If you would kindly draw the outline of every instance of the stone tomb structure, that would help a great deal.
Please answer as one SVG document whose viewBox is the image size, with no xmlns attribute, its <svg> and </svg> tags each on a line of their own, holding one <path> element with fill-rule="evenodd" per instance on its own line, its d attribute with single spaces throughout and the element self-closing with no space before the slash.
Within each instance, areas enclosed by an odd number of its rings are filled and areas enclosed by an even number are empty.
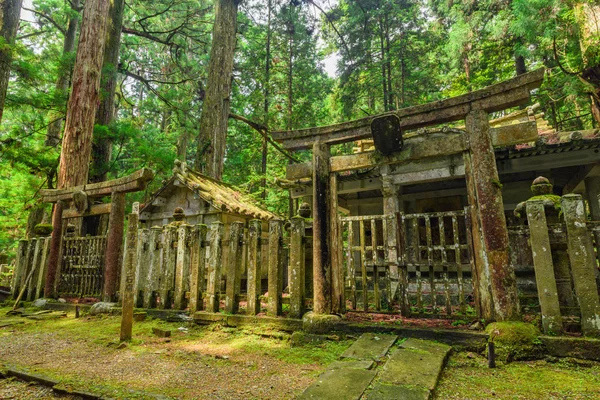
<svg viewBox="0 0 600 400">
<path fill-rule="evenodd" d="M 135 281 L 135 303 L 148 308 L 203 309 L 207 288 L 212 293 L 207 300 L 211 309 L 219 309 L 219 294 L 222 290 L 223 278 L 229 279 L 227 274 L 231 272 L 235 283 L 235 293 L 229 297 L 238 300 L 241 293 L 245 291 L 257 298 L 267 291 L 269 228 L 270 221 L 278 221 L 276 225 L 281 230 L 282 220 L 275 214 L 258 206 L 238 189 L 189 169 L 184 163 L 177 161 L 172 176 L 140 209 L 136 276 Z M 232 272 L 224 266 L 234 265 Z M 251 305 L 260 307 L 260 301 Z"/>
<path fill-rule="evenodd" d="M 489 113 L 528 103 L 531 90 L 539 87 L 543 78 L 543 70 L 538 70 L 475 92 L 449 99 L 331 126 L 273 133 L 273 138 L 289 150 L 312 149 L 313 158 L 311 163 L 289 165 L 287 180 L 300 183 L 310 180 L 313 208 L 313 249 L 314 311 L 318 313 L 343 313 L 345 306 L 345 287 L 342 247 L 343 239 L 341 222 L 338 216 L 340 183 L 339 176 L 341 172 L 380 169 L 383 215 L 397 215 L 403 208 L 400 192 L 402 185 L 415 184 L 462 178 L 466 189 L 466 197 L 468 208 L 464 215 L 470 236 L 466 244 L 471 246 L 473 283 L 476 307 L 481 316 L 489 320 L 513 319 L 519 312 L 515 276 L 509 262 L 509 241 L 500 182 L 494 149 L 537 140 L 537 130 L 535 122 L 491 128 L 489 121 Z M 385 264 L 392 282 L 391 297 L 395 298 L 399 286 L 401 301 L 405 290 L 402 266 L 403 252 L 401 229 L 402 221 L 393 218 L 385 224 L 387 253 L 385 257 Z M 378 150 L 345 156 L 331 157 L 330 146 L 362 139 L 374 139 L 385 147 Z M 420 134 L 408 134 L 412 131 L 464 119 L 464 129 L 442 129 Z M 415 245 L 418 252 L 429 252 L 428 263 L 432 265 L 433 242 L 427 238 L 423 246 Z M 423 217 L 426 232 L 431 230 L 430 219 Z M 442 257 L 447 256 L 446 246 L 440 243 Z M 377 251 L 378 243 L 372 241 L 371 254 Z M 357 237 L 364 237 L 364 221 Z M 409 305 L 403 304 L 405 312 Z"/>
<path fill-rule="evenodd" d="M 53 224 L 52 236 L 48 238 L 40 237 L 29 240 L 21 240 L 18 247 L 16 265 L 12 283 L 12 292 L 15 299 L 24 287 L 25 299 L 33 300 L 42 296 L 49 297 L 63 296 L 72 297 L 100 297 L 107 301 L 115 300 L 122 263 L 122 248 L 125 211 L 125 193 L 143 190 L 154 175 L 150 169 L 141 169 L 128 176 L 113 180 L 63 189 L 45 189 L 40 191 L 43 202 L 54 203 Z M 81 237 L 77 236 L 75 226 L 67 223 L 70 221 L 96 217 L 102 215 L 109 215 L 108 230 L 107 235 L 89 236 Z M 101 200 L 106 197 L 110 197 L 110 202 L 106 203 Z"/>
</svg>

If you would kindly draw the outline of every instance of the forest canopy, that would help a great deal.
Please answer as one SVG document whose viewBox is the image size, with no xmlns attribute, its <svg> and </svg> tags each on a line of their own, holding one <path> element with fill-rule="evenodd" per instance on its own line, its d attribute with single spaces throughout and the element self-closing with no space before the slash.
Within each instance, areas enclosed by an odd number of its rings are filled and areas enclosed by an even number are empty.
<svg viewBox="0 0 600 400">
<path fill-rule="evenodd" d="M 128 201 L 142 201 L 168 177 L 176 159 L 184 160 L 195 169 L 202 169 L 207 148 L 201 133 L 203 107 L 210 93 L 209 70 L 218 31 L 233 36 L 233 71 L 226 79 L 230 86 L 222 180 L 249 192 L 269 210 L 284 215 L 288 213 L 288 193 L 277 186 L 276 177 L 284 177 L 286 164 L 309 157 L 301 152 L 292 156 L 271 145 L 269 132 L 330 124 L 464 94 L 543 66 L 547 70 L 543 86 L 532 95 L 552 127 L 560 131 L 592 129 L 600 122 L 600 7 L 593 1 L 541 0 L 462 1 L 442 0 L 112 0 L 104 18 L 93 22 L 106 29 L 99 98 L 95 116 L 89 181 L 100 181 L 124 176 L 145 166 L 153 169 L 157 175 L 146 191 L 128 195 Z M 11 254 L 17 239 L 24 236 L 29 215 L 37 213 L 38 220 L 49 220 L 50 208 L 39 203 L 38 190 L 57 187 L 59 159 L 85 2 L 107 2 L 102 0 L 0 0 L 2 15 L 0 58 L 0 87 L 4 81 L 5 94 L 0 93 L 0 254 Z M 233 24 L 215 30 L 216 10 L 233 10 Z M 352 145 L 334 148 L 339 153 L 352 152 Z"/>
</svg>

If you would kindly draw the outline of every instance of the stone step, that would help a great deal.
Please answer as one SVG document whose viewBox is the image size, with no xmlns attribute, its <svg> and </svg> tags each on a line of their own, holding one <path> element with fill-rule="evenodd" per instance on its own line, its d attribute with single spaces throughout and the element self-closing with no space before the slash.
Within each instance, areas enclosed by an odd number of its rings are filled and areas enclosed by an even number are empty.
<svg viewBox="0 0 600 400">
<path fill-rule="evenodd" d="M 406 341 L 395 351 L 391 354 L 390 358 L 384 366 L 372 388 L 365 395 L 366 399 L 389 400 L 393 399 L 422 400 L 429 399 L 437 383 L 447 357 L 452 347 L 439 343 L 411 338 Z"/>
<path fill-rule="evenodd" d="M 335 400 L 358 400 L 362 395 L 377 373 L 376 371 L 349 367 L 347 368 L 341 368 L 327 371 L 320 376 L 317 381 L 310 386 L 300 395 L 299 399 L 303 400 L 310 399 Z"/>
<path fill-rule="evenodd" d="M 390 347 L 395 343 L 398 338 L 397 335 L 365 333 L 341 355 L 342 359 L 347 358 L 359 360 L 369 360 L 376 361 L 387 354 Z"/>
</svg>

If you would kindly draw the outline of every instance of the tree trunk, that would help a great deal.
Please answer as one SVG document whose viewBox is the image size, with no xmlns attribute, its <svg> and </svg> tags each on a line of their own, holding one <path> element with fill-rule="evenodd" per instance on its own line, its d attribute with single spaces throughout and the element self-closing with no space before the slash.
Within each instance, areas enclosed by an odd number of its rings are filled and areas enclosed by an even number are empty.
<svg viewBox="0 0 600 400">
<path fill-rule="evenodd" d="M 239 0 L 220 0 L 216 3 L 215 20 L 213 27 L 213 39 L 209 64 L 206 94 L 200 121 L 198 148 L 196 163 L 197 170 L 204 163 L 203 170 L 207 175 L 219 180 L 222 178 L 223 164 L 225 154 L 228 119 L 230 108 L 230 96 L 232 80 L 234 54 L 236 41 L 237 13 Z"/>
<path fill-rule="evenodd" d="M 73 76 L 73 83 L 68 105 L 62 149 L 59 167 L 57 187 L 60 189 L 87 183 L 92 142 L 94 122 L 99 100 L 101 71 L 106 37 L 106 24 L 109 8 L 109 0 L 87 0 L 84 8 L 79 42 Z"/>
<path fill-rule="evenodd" d="M 70 17 L 66 33 L 64 39 L 62 56 L 65 60 L 70 53 L 74 51 L 78 24 L 79 19 L 77 14 L 75 14 L 80 5 L 80 0 L 72 0 L 71 5 L 73 12 Z M 47 129 L 45 145 L 53 148 L 59 144 L 63 121 L 62 112 L 55 111 L 50 113 L 49 118 L 50 122 Z M 69 87 L 72 69 L 71 63 L 64 66 L 57 80 L 55 87 L 57 93 L 61 93 L 68 94 Z"/>
<path fill-rule="evenodd" d="M 0 35 L 5 39 L 0 48 L 0 123 L 2 119 L 4 107 L 10 74 L 12 57 L 12 46 L 14 44 L 19 23 L 22 0 L 0 0 Z"/>
<path fill-rule="evenodd" d="M 269 105 L 270 107 L 269 99 L 270 91 L 269 93 L 270 77 L 271 53 L 271 16 L 272 0 L 268 0 L 267 5 L 268 11 L 267 22 L 265 68 L 264 97 L 264 104 L 263 108 L 264 118 L 263 124 L 267 127 L 269 126 Z M 261 180 L 261 184 L 262 192 L 261 196 L 264 201 L 266 198 L 266 176 L 268 156 L 267 138 L 263 136 L 262 145 L 261 173 L 263 177 Z"/>
<path fill-rule="evenodd" d="M 102 68 L 101 91 L 100 103 L 96 112 L 95 124 L 107 126 L 111 124 L 114 119 L 114 100 L 116 87 L 120 45 L 123 22 L 124 0 L 114 0 L 110 2 L 109 17 L 106 35 L 106 43 Z M 94 138 L 92 157 L 92 175 L 89 180 L 92 182 L 98 182 L 105 181 L 108 173 L 112 150 L 112 141 L 107 138 Z"/>
</svg>

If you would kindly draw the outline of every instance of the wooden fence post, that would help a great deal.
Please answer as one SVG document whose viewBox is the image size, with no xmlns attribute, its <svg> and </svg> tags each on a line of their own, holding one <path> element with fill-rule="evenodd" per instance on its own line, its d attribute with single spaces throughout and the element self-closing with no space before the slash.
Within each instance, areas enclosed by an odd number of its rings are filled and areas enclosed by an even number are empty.
<svg viewBox="0 0 600 400">
<path fill-rule="evenodd" d="M 122 313 L 120 337 L 120 341 L 126 341 L 131 339 L 132 335 L 133 314 L 134 304 L 134 288 L 137 259 L 137 245 L 139 210 L 139 203 L 134 202 L 132 212 L 129 216 L 128 221 L 129 221 L 127 235 L 127 248 L 124 263 L 124 272 L 125 276 L 124 285 L 121 290 L 122 304 Z"/>
<path fill-rule="evenodd" d="M 191 314 L 204 309 L 203 297 L 203 286 L 205 274 L 206 250 L 207 225 L 199 224 L 194 227 L 191 244 L 192 250 L 190 261 L 191 266 L 190 281 L 190 299 L 189 308 Z"/>
<path fill-rule="evenodd" d="M 219 312 L 220 306 L 220 292 L 221 282 L 222 242 L 224 231 L 224 224 L 218 221 L 212 223 L 210 229 L 210 243 L 208 267 L 208 274 L 207 295 L 208 299 L 207 304 L 208 311 L 214 313 Z"/>
<path fill-rule="evenodd" d="M 262 220 L 251 220 L 249 226 L 248 266 L 247 283 L 247 314 L 254 315 L 260 313 L 261 303 L 260 304 L 261 284 L 261 270 L 260 266 L 261 254 L 261 246 L 260 241 L 262 233 Z"/>
<path fill-rule="evenodd" d="M 237 313 L 239 310 L 240 278 L 240 268 L 242 256 L 242 243 L 244 227 L 244 222 L 235 221 L 230 226 L 229 254 L 226 277 L 226 289 L 225 310 L 230 313 Z"/>
<path fill-rule="evenodd" d="M 547 224 L 543 200 L 528 200 L 526 204 L 527 217 L 530 230 L 531 243 L 537 288 L 542 317 L 542 326 L 545 334 L 556 334 L 562 332 L 562 320 L 552 258 L 552 253 L 550 244 Z"/>
<path fill-rule="evenodd" d="M 282 286 L 283 282 L 282 249 L 282 237 L 283 221 L 279 220 L 272 220 L 269 222 L 268 265 L 268 314 L 272 316 L 279 316 L 282 312 Z"/>
<path fill-rule="evenodd" d="M 585 336 L 600 336 L 600 304 L 594 271 L 595 265 L 594 251 L 590 234 L 587 229 L 586 220 L 587 219 L 585 206 L 580 195 L 570 194 L 562 197 L 561 203 L 567 229 L 568 250 L 575 292 L 580 306 L 582 331 Z"/>
<path fill-rule="evenodd" d="M 297 216 L 291 219 L 290 255 L 290 263 L 289 265 L 290 271 L 289 275 L 290 279 L 289 285 L 290 297 L 290 318 L 301 318 L 304 313 L 304 296 L 305 284 L 304 280 L 305 275 L 304 268 L 304 247 L 305 225 L 304 218 Z"/>
</svg>

